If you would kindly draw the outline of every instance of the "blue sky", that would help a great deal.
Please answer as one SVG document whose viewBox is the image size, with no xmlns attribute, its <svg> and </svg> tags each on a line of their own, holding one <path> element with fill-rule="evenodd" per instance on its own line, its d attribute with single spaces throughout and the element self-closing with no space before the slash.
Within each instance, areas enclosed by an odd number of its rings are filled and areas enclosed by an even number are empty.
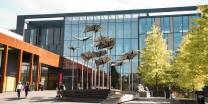
<svg viewBox="0 0 208 104">
<path fill-rule="evenodd" d="M 46 14 L 53 13 L 65 13 L 78 12 L 99 11 L 120 10 L 133 9 L 152 8 L 171 7 L 188 6 L 199 5 L 208 4 L 208 0 L 1 0 L 0 3 L 0 27 L 6 28 L 9 29 L 15 29 L 16 25 L 16 19 L 17 15 L 37 14 L 41 14 L 48 13 Z"/>
</svg>

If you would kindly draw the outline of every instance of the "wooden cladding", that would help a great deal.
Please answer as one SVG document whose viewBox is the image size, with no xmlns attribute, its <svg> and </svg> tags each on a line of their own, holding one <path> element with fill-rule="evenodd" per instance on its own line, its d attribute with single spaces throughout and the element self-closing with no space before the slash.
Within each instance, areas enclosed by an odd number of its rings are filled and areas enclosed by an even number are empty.
<svg viewBox="0 0 208 104">
<path fill-rule="evenodd" d="M 22 50 L 26 52 L 31 53 L 35 55 L 39 56 L 40 63 L 48 65 L 55 67 L 60 67 L 59 63 L 60 59 L 60 55 L 58 55 L 49 51 L 46 50 L 33 45 L 22 41 L 6 35 L 1 33 L 0 34 L 0 43 L 5 45 L 9 45 L 7 46 Z"/>
<path fill-rule="evenodd" d="M 7 69 L 8 57 L 8 46 L 6 45 L 5 44 L 3 53 L 3 57 L 2 62 L 3 60 L 2 65 L 2 75 L 0 85 L 0 93 L 4 92 L 5 88 L 5 86 L 6 82 L 5 84 L 6 78 Z"/>
</svg>

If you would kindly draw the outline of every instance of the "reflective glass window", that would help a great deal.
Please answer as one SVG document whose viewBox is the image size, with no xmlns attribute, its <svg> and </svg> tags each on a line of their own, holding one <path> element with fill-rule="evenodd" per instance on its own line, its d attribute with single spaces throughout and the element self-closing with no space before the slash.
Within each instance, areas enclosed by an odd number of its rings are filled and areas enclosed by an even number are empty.
<svg viewBox="0 0 208 104">
<path fill-rule="evenodd" d="M 109 22 L 115 22 L 115 18 L 116 20 L 115 16 L 116 15 L 109 15 Z"/>
<path fill-rule="evenodd" d="M 86 26 L 84 23 L 80 23 L 79 26 L 78 30 L 79 28 L 78 33 L 79 37 L 83 38 L 84 36 L 84 30 Z"/>
<path fill-rule="evenodd" d="M 124 22 L 130 22 L 132 18 L 131 19 L 131 14 L 127 14 L 125 15 L 124 16 Z"/>
<path fill-rule="evenodd" d="M 132 50 L 132 46 L 135 44 L 132 44 L 131 40 L 132 42 L 132 39 L 124 39 L 124 52 L 128 52 L 128 51 Z"/>
<path fill-rule="evenodd" d="M 108 22 L 108 18 L 110 18 L 106 15 L 107 16 L 101 16 L 101 23 L 105 23 Z"/>
<path fill-rule="evenodd" d="M 70 51 L 68 47 L 70 46 L 70 41 L 64 41 L 64 56 L 70 56 L 70 52 L 69 54 Z"/>
<path fill-rule="evenodd" d="M 146 32 L 150 32 L 153 24 L 153 20 L 155 19 L 151 18 L 147 18 L 146 23 L 146 30 L 147 28 Z"/>
<path fill-rule="evenodd" d="M 48 38 L 49 34 L 49 30 L 47 28 L 46 31 L 46 38 L 45 36 L 46 41 L 46 45 L 48 45 L 49 41 L 48 43 L 49 36 Z"/>
<path fill-rule="evenodd" d="M 173 17 L 173 29 L 174 27 L 173 31 L 176 32 L 182 32 L 182 16 L 175 16 L 177 17 Z"/>
<path fill-rule="evenodd" d="M 132 27 L 131 22 L 124 22 L 124 38 L 131 38 L 131 32 L 132 34 L 131 29 Z"/>
<path fill-rule="evenodd" d="M 174 50 L 178 50 L 177 49 L 179 46 L 181 42 L 182 38 L 182 33 L 174 33 Z"/>
<path fill-rule="evenodd" d="M 121 55 L 123 53 L 123 49 L 124 45 L 123 46 L 124 42 L 123 44 L 123 39 L 116 39 L 116 48 L 115 46 L 116 50 L 116 55 Z"/>
<path fill-rule="evenodd" d="M 145 47 L 145 43 L 146 35 L 140 35 L 139 41 L 140 49 L 140 50 L 144 48 Z"/>
<path fill-rule="evenodd" d="M 94 16 L 94 23 L 96 24 L 100 24 L 101 22 L 101 16 Z"/>
<path fill-rule="evenodd" d="M 103 22 L 101 23 L 102 29 L 101 34 L 103 35 L 107 35 L 108 36 L 109 35 L 108 30 L 109 30 L 108 23 L 107 22 Z"/>
<path fill-rule="evenodd" d="M 121 22 L 122 23 L 118 22 L 116 24 L 116 38 L 123 38 L 123 23 Z"/>
<path fill-rule="evenodd" d="M 108 31 L 110 36 L 114 38 L 115 38 L 115 34 L 116 36 L 115 32 L 116 28 L 115 30 L 115 23 L 109 23 L 108 28 L 109 26 L 109 31 Z"/>
<path fill-rule="evenodd" d="M 161 17 L 160 24 L 161 31 L 164 33 L 169 33 L 170 31 L 170 18 L 168 17 Z"/>
<path fill-rule="evenodd" d="M 124 16 L 122 15 L 116 15 L 116 22 L 123 22 L 124 20 Z"/>
<path fill-rule="evenodd" d="M 139 21 L 139 34 L 145 34 L 146 32 L 146 18 L 141 18 Z"/>
<path fill-rule="evenodd" d="M 131 41 L 131 49 L 136 50 L 138 50 L 138 39 L 133 39 L 129 40 Z"/>
<path fill-rule="evenodd" d="M 71 24 L 71 19 L 73 18 L 69 17 L 66 17 L 65 20 L 65 24 Z"/>
<path fill-rule="evenodd" d="M 73 36 L 78 36 L 79 32 L 78 34 L 78 26 L 80 25 L 76 24 L 73 24 L 72 27 L 72 35 L 71 33 L 72 36 L 71 40 L 75 40 L 77 39 L 73 38 Z"/>
<path fill-rule="evenodd" d="M 69 48 L 70 46 L 74 47 L 78 47 L 79 45 L 78 41 L 74 40 L 72 40 L 71 42 L 70 40 L 70 44 Z M 75 53 L 75 50 L 73 55 L 73 51 L 71 50 L 70 49 L 71 56 L 77 56 L 77 54 L 75 54 L 79 51 L 77 49 Z"/>
<path fill-rule="evenodd" d="M 183 32 L 188 32 L 189 28 L 189 17 L 187 16 L 183 16 Z"/>
<path fill-rule="evenodd" d="M 168 34 L 167 33 L 163 33 L 163 38 L 165 41 L 167 45 L 168 43 Z"/>
<path fill-rule="evenodd" d="M 79 17 L 72 17 L 72 24 L 78 24 L 79 22 Z"/>
<path fill-rule="evenodd" d="M 138 22 L 132 21 L 131 24 L 131 34 L 132 38 L 138 38 Z"/>
<path fill-rule="evenodd" d="M 64 32 L 65 30 L 64 40 L 71 40 L 71 31 L 72 33 L 71 29 L 71 25 L 65 25 L 65 27 Z"/>
</svg>

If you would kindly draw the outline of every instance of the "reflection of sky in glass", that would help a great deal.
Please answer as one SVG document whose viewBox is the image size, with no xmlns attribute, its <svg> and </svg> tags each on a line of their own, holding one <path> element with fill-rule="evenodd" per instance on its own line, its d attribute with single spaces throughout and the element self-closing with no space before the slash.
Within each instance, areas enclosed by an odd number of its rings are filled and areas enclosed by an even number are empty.
<svg viewBox="0 0 208 104">
<path fill-rule="evenodd" d="M 65 20 L 65 26 L 64 49 L 64 56 L 70 56 L 71 50 L 65 47 L 71 46 L 78 47 L 79 47 L 79 50 L 72 56 L 75 56 L 78 60 L 82 61 L 81 57 L 80 59 L 80 54 L 87 51 L 91 51 L 93 50 L 92 43 L 92 39 L 90 39 L 85 42 L 79 41 L 73 38 L 72 36 L 76 36 L 80 38 L 82 38 L 85 36 L 91 36 L 95 33 L 92 32 L 88 33 L 83 33 L 86 25 L 99 24 L 103 27 L 102 31 L 96 33 L 96 36 L 109 36 L 115 39 L 116 43 L 116 45 L 112 50 L 107 53 L 111 55 L 113 61 L 114 61 L 120 57 L 124 52 L 127 52 L 131 50 L 136 50 L 140 49 L 140 50 L 145 47 L 145 41 L 146 35 L 151 29 L 152 24 L 157 21 L 160 25 L 160 29 L 164 34 L 164 39 L 166 39 L 166 44 L 174 42 L 173 46 L 172 46 L 175 51 L 178 47 L 180 43 L 182 38 L 182 34 L 183 34 L 188 31 L 189 27 L 190 16 L 166 16 L 156 17 L 160 19 L 155 19 L 155 17 L 151 17 L 145 18 L 143 17 L 138 19 L 138 14 L 125 14 L 123 15 L 112 15 L 92 16 L 70 17 L 66 17 Z M 138 63 L 138 56 L 137 56 L 133 59 L 132 64 L 133 72 L 137 72 Z M 122 66 L 124 73 L 128 73 L 128 69 L 130 64 L 130 62 L 128 62 Z M 107 64 L 103 66 L 101 64 L 100 68 L 102 67 L 105 71 L 107 67 Z M 92 60 L 91 62 L 90 60 L 89 65 L 93 65 Z M 116 69 L 120 72 L 118 66 Z M 172 38 L 170 38 L 170 34 L 172 34 Z M 96 57 L 94 60 L 97 59 Z"/>
<path fill-rule="evenodd" d="M 147 34 L 149 30 L 151 25 L 149 24 L 156 24 L 152 21 L 154 20 L 156 23 L 161 23 L 159 25 L 164 38 L 165 39 L 167 44 L 170 44 L 167 46 L 173 47 L 173 53 L 175 53 L 175 52 L 179 46 L 182 40 L 182 34 L 186 34 L 184 33 L 188 32 L 190 26 L 189 24 L 190 20 L 188 19 L 192 18 L 196 18 L 199 16 L 192 16 L 194 15 L 186 16 L 179 15 L 177 16 L 165 16 L 157 17 L 147 18 L 139 18 L 139 32 L 140 30 L 139 39 L 139 48 L 140 50 L 144 48 L 145 46 L 145 42 L 146 34 Z M 156 18 L 158 19 L 159 18 L 159 22 L 158 21 L 156 22 Z M 171 45 L 173 46 L 170 46 Z"/>
</svg>

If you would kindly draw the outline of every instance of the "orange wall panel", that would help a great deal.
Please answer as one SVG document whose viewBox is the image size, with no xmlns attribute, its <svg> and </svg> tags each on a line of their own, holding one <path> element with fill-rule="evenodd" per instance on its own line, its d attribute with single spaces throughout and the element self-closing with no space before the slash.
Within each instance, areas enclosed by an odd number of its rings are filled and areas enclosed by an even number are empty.
<svg viewBox="0 0 208 104">
<path fill-rule="evenodd" d="M 46 50 L 33 45 L 19 40 L 12 37 L 10 37 L 4 34 L 0 33 L 0 43 L 5 45 L 9 45 L 7 46 L 12 47 L 18 49 L 22 49 L 22 50 L 35 55 L 39 56 L 40 60 L 41 63 L 44 64 L 56 67 L 60 67 L 59 63 L 61 58 L 61 56 Z"/>
</svg>

